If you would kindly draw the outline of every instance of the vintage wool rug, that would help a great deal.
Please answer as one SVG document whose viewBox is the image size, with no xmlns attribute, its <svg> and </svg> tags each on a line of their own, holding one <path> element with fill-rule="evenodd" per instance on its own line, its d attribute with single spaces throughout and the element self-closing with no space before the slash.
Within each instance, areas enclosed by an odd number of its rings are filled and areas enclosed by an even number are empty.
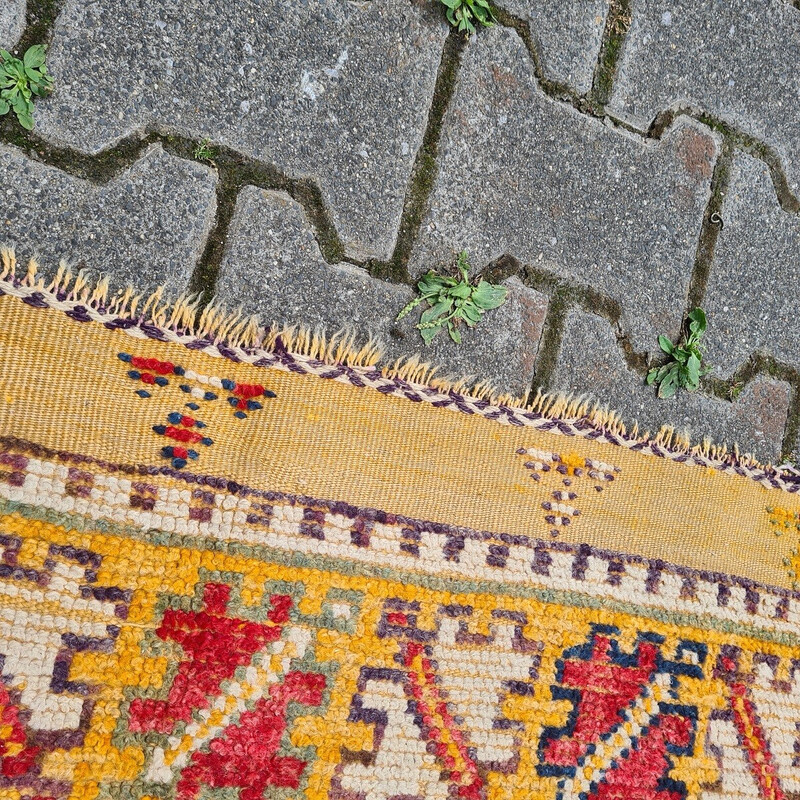
<svg viewBox="0 0 800 800">
<path fill-rule="evenodd" d="M 794 588 L 800 533 L 800 484 L 780 472 L 709 448 L 693 451 L 666 439 L 633 439 L 610 417 L 540 400 L 529 406 L 467 393 L 404 369 L 381 370 L 371 354 L 304 339 L 259 334 L 254 326 L 207 312 L 196 326 L 188 303 L 142 302 L 60 276 L 52 285 L 17 270 L 6 253 L 0 293 L 0 798 L 174 800 L 795 800 L 800 797 L 800 594 Z"/>
</svg>

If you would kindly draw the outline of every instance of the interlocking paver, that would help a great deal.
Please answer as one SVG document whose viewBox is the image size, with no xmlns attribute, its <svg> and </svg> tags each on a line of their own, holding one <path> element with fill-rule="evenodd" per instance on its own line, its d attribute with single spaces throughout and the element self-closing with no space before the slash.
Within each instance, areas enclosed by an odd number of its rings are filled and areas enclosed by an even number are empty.
<svg viewBox="0 0 800 800">
<path fill-rule="evenodd" d="M 609 109 L 644 130 L 659 112 L 674 106 L 687 105 L 713 113 L 745 132 L 771 145 L 779 154 L 795 191 L 800 190 L 800 69 L 800 11 L 785 0 L 711 0 L 701 3 L 694 0 L 636 0 L 633 4 L 633 19 L 623 52 Z"/>
<path fill-rule="evenodd" d="M 500 389 L 523 394 L 530 384 L 547 306 L 546 296 L 524 287 L 516 278 L 509 281 L 509 301 L 498 310 L 488 313 L 477 329 L 463 331 L 463 344 L 456 346 L 442 333 L 426 348 L 413 326 L 415 314 L 396 324 L 395 315 L 414 296 L 409 287 L 373 279 L 365 270 L 348 264 L 326 264 L 301 206 L 285 194 L 246 186 L 239 195 L 217 284 L 218 297 L 228 304 L 259 315 L 264 322 L 318 328 L 329 333 L 348 328 L 357 334 L 361 343 L 371 336 L 382 342 L 388 359 L 416 354 L 441 366 L 444 372 L 457 375 L 476 374 L 494 381 Z"/>
<path fill-rule="evenodd" d="M 664 140 L 654 145 L 609 127 L 543 95 L 535 81 L 532 63 L 520 39 L 512 31 L 494 28 L 470 41 L 453 100 L 443 124 L 439 172 L 410 268 L 418 273 L 434 262 L 450 260 L 452 251 L 467 248 L 476 266 L 505 254 L 581 285 L 590 285 L 620 302 L 623 323 L 638 349 L 653 349 L 658 333 L 678 334 L 717 149 L 716 141 L 700 126 L 687 120 L 676 126 Z"/>
<path fill-rule="evenodd" d="M 709 318 L 707 357 L 717 375 L 728 377 L 756 351 L 769 353 L 781 361 L 800 370 L 800 326 L 798 322 L 798 298 L 800 290 L 800 218 L 782 210 L 778 204 L 768 168 L 764 163 L 737 151 L 732 167 L 731 180 L 722 209 L 724 226 L 718 238 L 704 302 Z"/>
<path fill-rule="evenodd" d="M 3 0 L 0 10 L 0 48 L 9 49 L 15 45 L 21 34 L 24 26 L 26 9 L 26 4 L 25 0 Z"/>
<path fill-rule="evenodd" d="M 158 146 L 151 147 L 129 169 L 98 186 L 32 160 L 15 148 L 0 146 L 0 243 L 14 245 L 20 260 L 38 254 L 44 271 L 53 272 L 62 258 L 71 264 L 107 274 L 118 287 L 130 283 L 143 291 L 163 284 L 176 291 L 185 288 L 213 222 L 216 208 L 215 177 L 210 168 L 168 155 Z"/>
<path fill-rule="evenodd" d="M 388 258 L 395 242 L 409 175 L 424 133 L 447 26 L 433 9 L 415 7 L 406 0 L 376 0 L 366 3 L 321 0 L 305 3 L 254 2 L 166 3 L 132 0 L 121 14 L 118 0 L 69 0 L 57 23 L 49 62 L 59 81 L 51 98 L 37 111 L 39 132 L 51 141 L 94 154 L 131 134 L 153 128 L 209 139 L 298 176 L 309 176 L 316 180 L 345 246 L 353 256 Z"/>
<path fill-rule="evenodd" d="M 507 0 L 502 4 L 505 9 L 528 22 L 533 37 L 539 49 L 544 73 L 547 78 L 566 84 L 582 94 L 591 88 L 594 69 L 600 52 L 602 37 L 609 5 L 608 0 L 545 0 L 538 2 L 531 0 Z"/>
<path fill-rule="evenodd" d="M 680 391 L 671 399 L 658 399 L 654 388 L 646 385 L 642 377 L 628 368 L 610 324 L 599 316 L 574 309 L 567 313 L 561 351 L 551 384 L 552 389 L 589 397 L 619 412 L 626 424 L 639 423 L 641 430 L 657 431 L 662 425 L 670 425 L 690 433 L 695 443 L 707 436 L 716 442 L 732 444 L 737 441 L 742 452 L 750 452 L 760 459 L 777 463 L 780 459 L 790 397 L 790 387 L 784 382 L 761 376 L 749 383 L 733 403 L 714 397 Z"/>
</svg>

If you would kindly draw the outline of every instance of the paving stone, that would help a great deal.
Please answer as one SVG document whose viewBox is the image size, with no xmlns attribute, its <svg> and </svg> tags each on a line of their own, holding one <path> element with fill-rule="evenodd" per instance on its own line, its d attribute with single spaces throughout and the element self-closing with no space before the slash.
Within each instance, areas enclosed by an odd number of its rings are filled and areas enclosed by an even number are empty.
<svg viewBox="0 0 800 800">
<path fill-rule="evenodd" d="M 0 47 L 7 49 L 11 49 L 16 43 L 20 37 L 24 28 L 26 9 L 26 4 L 25 0 L 4 0 L 0 8 Z"/>
<path fill-rule="evenodd" d="M 218 297 L 226 303 L 260 315 L 263 321 L 286 325 L 300 325 L 333 333 L 343 328 L 356 332 L 362 342 L 371 336 L 382 342 L 389 360 L 418 353 L 424 358 L 442 366 L 442 374 L 473 375 L 491 379 L 503 390 L 521 394 L 530 386 L 547 306 L 546 296 L 524 287 L 515 277 L 508 281 L 509 299 L 504 306 L 488 314 L 477 329 L 463 331 L 463 343 L 457 347 L 442 333 L 426 348 L 413 326 L 418 314 L 412 314 L 397 324 L 394 317 L 414 295 L 409 287 L 385 282 L 371 277 L 365 270 L 345 263 L 330 265 L 325 262 L 301 206 L 285 194 L 246 186 L 239 195 L 217 284 Z"/>
<path fill-rule="evenodd" d="M 581 94 L 588 92 L 592 85 L 593 72 L 599 55 L 606 17 L 609 6 L 608 0 L 545 0 L 538 2 L 531 0 L 505 0 L 503 7 L 508 11 L 528 22 L 531 33 L 538 46 L 541 55 L 543 71 L 548 78 L 568 85 Z"/>
<path fill-rule="evenodd" d="M 607 407 L 617 410 L 628 426 L 637 421 L 641 430 L 657 431 L 664 424 L 690 433 L 694 443 L 708 437 L 716 443 L 738 443 L 742 452 L 751 452 L 761 460 L 779 463 L 790 397 L 790 387 L 786 383 L 759 375 L 746 386 L 734 403 L 714 397 L 680 391 L 671 399 L 659 399 L 654 388 L 646 385 L 642 377 L 628 368 L 610 324 L 598 316 L 574 309 L 566 315 L 563 344 L 551 386 L 555 390 L 587 396 Z"/>
<path fill-rule="evenodd" d="M 116 286 L 131 284 L 143 291 L 163 284 L 174 289 L 185 289 L 213 222 L 216 210 L 215 175 L 208 167 L 170 156 L 159 145 L 149 148 L 130 168 L 103 185 L 95 185 L 28 158 L 16 148 L 0 146 L 0 208 L 0 243 L 14 246 L 20 260 L 37 253 L 46 272 L 54 272 L 60 259 L 110 276 Z"/>
<path fill-rule="evenodd" d="M 327 0 L 288 4 L 274 0 L 157 2 L 130 0 L 121 14 L 118 0 L 69 0 L 57 21 L 50 57 L 51 71 L 59 78 L 53 95 L 37 109 L 38 132 L 51 141 L 93 154 L 149 127 L 209 139 L 298 176 L 309 176 L 319 183 L 325 203 L 351 256 L 388 258 L 395 242 L 409 175 L 424 132 L 447 26 L 437 9 L 413 6 L 406 0 L 374 0 L 362 3 Z"/>
<path fill-rule="evenodd" d="M 507 253 L 539 269 L 599 290 L 620 303 L 626 328 L 638 350 L 655 349 L 657 334 L 679 331 L 718 144 L 698 124 L 684 119 L 657 145 L 613 129 L 545 96 L 538 88 L 529 56 L 515 32 L 494 27 L 470 41 L 454 97 L 443 124 L 439 171 L 410 267 L 416 274 L 439 262 L 449 262 L 453 252 L 467 248 L 476 267 Z"/>
<path fill-rule="evenodd" d="M 681 105 L 703 109 L 776 148 L 796 193 L 800 188 L 800 69 L 800 12 L 785 0 L 709 0 L 700 4 L 694 0 L 634 0 L 632 24 L 625 43 L 609 109 L 645 131 L 659 111 Z"/>
<path fill-rule="evenodd" d="M 707 357 L 717 375 L 728 377 L 756 351 L 769 353 L 780 361 L 800 370 L 800 326 L 798 322 L 798 297 L 800 293 L 800 218 L 783 211 L 778 204 L 767 165 L 760 161 L 737 151 L 732 167 L 731 180 L 722 209 L 724 226 L 718 238 L 704 302 L 709 318 L 707 340 Z"/>
</svg>

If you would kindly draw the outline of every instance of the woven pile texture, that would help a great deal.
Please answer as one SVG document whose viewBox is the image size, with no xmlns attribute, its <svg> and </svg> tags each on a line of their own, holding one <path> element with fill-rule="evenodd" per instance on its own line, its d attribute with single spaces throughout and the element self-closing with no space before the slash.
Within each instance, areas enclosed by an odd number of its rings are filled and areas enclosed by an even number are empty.
<svg viewBox="0 0 800 800">
<path fill-rule="evenodd" d="M 260 334 L 234 319 L 191 323 L 193 308 L 109 297 L 106 288 L 14 275 L 7 253 L 0 296 L 0 798 L 155 798 L 191 800 L 794 800 L 800 797 L 800 595 L 795 588 L 800 538 L 800 498 L 792 476 L 708 446 L 693 450 L 669 437 L 635 438 L 596 410 L 540 399 L 531 406 L 423 379 L 423 368 L 380 369 L 370 352 Z"/>
</svg>

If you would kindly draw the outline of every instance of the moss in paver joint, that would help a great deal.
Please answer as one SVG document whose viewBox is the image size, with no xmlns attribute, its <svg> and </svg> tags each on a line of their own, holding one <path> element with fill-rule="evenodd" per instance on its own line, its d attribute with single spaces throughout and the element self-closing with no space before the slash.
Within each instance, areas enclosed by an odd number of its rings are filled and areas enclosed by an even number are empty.
<svg viewBox="0 0 800 800">
<path fill-rule="evenodd" d="M 561 279 L 549 271 L 539 269 L 531 265 L 517 266 L 517 271 L 524 285 L 548 295 L 550 299 L 537 359 L 531 391 L 547 390 L 561 350 L 563 332 L 566 316 L 571 308 L 580 307 L 607 320 L 613 329 L 618 329 L 622 313 L 618 302 L 588 286 L 575 286 Z M 617 341 L 629 368 L 641 374 L 647 369 L 646 356 L 635 351 L 627 336 L 617 334 Z M 509 256 L 504 256 L 483 272 L 496 280 L 496 269 L 501 269 L 506 277 L 511 273 L 509 264 L 517 265 L 517 261 Z"/>
<path fill-rule="evenodd" d="M 331 264 L 341 262 L 345 257 L 345 248 L 338 235 L 336 228 L 327 211 L 319 188 L 316 184 L 300 180 L 291 182 L 289 189 L 290 195 L 303 206 L 315 232 L 315 236 L 324 259 Z"/>
<path fill-rule="evenodd" d="M 779 362 L 770 355 L 757 354 L 752 360 L 754 364 L 753 378 L 757 374 L 765 374 L 789 384 L 791 388 L 789 407 L 782 445 L 782 459 L 800 461 L 800 452 L 792 452 L 798 444 L 800 433 L 800 376 L 797 371 Z"/>
<path fill-rule="evenodd" d="M 715 164 L 711 182 L 711 194 L 705 211 L 696 249 L 695 262 L 688 293 L 687 311 L 701 305 L 704 299 L 719 233 L 724 225 L 722 214 L 723 202 L 729 183 L 733 150 L 726 138 Z"/>
<path fill-rule="evenodd" d="M 709 374 L 701 380 L 701 390 L 706 394 L 732 402 L 736 400 L 750 382 L 762 375 L 787 383 L 791 388 L 789 406 L 782 444 L 782 459 L 800 460 L 800 452 L 793 452 L 800 434 L 800 374 L 792 368 L 779 362 L 770 355 L 762 353 L 754 353 L 730 378 L 724 379 Z"/>
<path fill-rule="evenodd" d="M 204 251 L 193 273 L 189 290 L 200 295 L 201 309 L 213 298 L 220 265 L 223 258 L 228 229 L 234 213 L 239 192 L 244 185 L 251 185 L 266 189 L 284 191 L 303 206 L 314 230 L 322 255 L 328 263 L 337 263 L 344 258 L 344 248 L 325 208 L 319 188 L 309 180 L 289 178 L 273 166 L 260 164 L 223 147 L 217 147 L 213 164 L 219 173 L 216 219 Z M 199 143 L 186 140 L 177 143 L 183 157 L 192 158 Z M 168 148 L 175 146 L 175 141 Z"/>
<path fill-rule="evenodd" d="M 800 213 L 800 199 L 791 190 L 779 156 L 771 146 L 736 128 L 729 123 L 704 111 L 688 107 L 678 107 L 659 113 L 652 122 L 646 134 L 648 138 L 660 140 L 665 132 L 679 116 L 686 116 L 705 125 L 722 136 L 727 143 L 760 160 L 768 166 L 779 203 L 784 210 L 790 213 Z"/>
<path fill-rule="evenodd" d="M 623 44 L 632 20 L 631 0 L 611 0 L 606 19 L 606 23 L 597 64 L 595 70 L 590 97 L 601 108 L 607 104 L 610 98 L 614 79 L 616 75 Z"/>
<path fill-rule="evenodd" d="M 533 64 L 534 74 L 541 90 L 552 99 L 567 103 L 588 114 L 593 115 L 593 110 L 588 107 L 584 99 L 580 96 L 568 85 L 547 77 L 542 66 L 542 58 L 531 32 L 529 22 L 516 16 L 503 8 L 495 6 L 495 11 L 498 23 L 502 26 L 513 29 L 519 36 L 526 48 Z"/>
<path fill-rule="evenodd" d="M 12 52 L 17 53 L 24 52 L 29 47 L 38 42 L 49 44 L 51 39 L 55 22 L 67 0 L 28 0 L 26 7 L 25 27 L 20 38 Z"/>
<path fill-rule="evenodd" d="M 546 391 L 549 387 L 551 377 L 555 369 L 562 343 L 565 317 L 571 305 L 566 296 L 566 292 L 560 287 L 551 295 L 541 337 L 530 391 L 532 397 L 539 391 Z"/>
<path fill-rule="evenodd" d="M 411 284 L 412 280 L 407 267 L 411 252 L 426 210 L 429 197 L 434 185 L 438 169 L 436 159 L 443 120 L 454 91 L 458 72 L 465 43 L 464 37 L 452 29 L 445 42 L 435 84 L 428 120 L 421 147 L 417 154 L 408 184 L 394 252 L 388 262 L 370 258 L 364 265 L 372 277 L 399 283 Z"/>
<path fill-rule="evenodd" d="M 216 191 L 217 206 L 214 224 L 208 236 L 204 250 L 191 276 L 188 289 L 190 293 L 199 295 L 200 303 L 199 313 L 213 298 L 220 265 L 222 259 L 228 229 L 234 213 L 238 193 L 241 186 L 228 172 L 220 176 Z"/>
<path fill-rule="evenodd" d="M 46 142 L 34 133 L 22 130 L 17 126 L 12 125 L 8 118 L 0 118 L 0 142 L 18 147 L 31 157 L 48 165 L 56 167 L 73 176 L 98 184 L 105 184 L 134 163 L 148 146 L 163 139 L 156 134 L 147 135 L 143 138 L 137 136 L 126 139 L 107 151 L 91 156 L 77 152 L 69 148 L 57 147 Z"/>
</svg>

